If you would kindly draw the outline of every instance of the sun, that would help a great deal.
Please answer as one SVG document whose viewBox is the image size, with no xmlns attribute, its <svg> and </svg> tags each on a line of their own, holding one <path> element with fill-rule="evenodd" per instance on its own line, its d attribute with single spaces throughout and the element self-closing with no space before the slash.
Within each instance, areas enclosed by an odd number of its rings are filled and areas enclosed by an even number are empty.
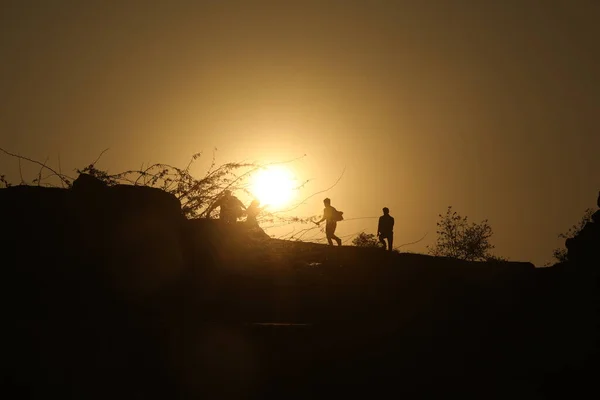
<svg viewBox="0 0 600 400">
<path fill-rule="evenodd" d="M 287 168 L 279 166 L 270 166 L 260 170 L 254 174 L 251 180 L 250 189 L 251 193 L 259 200 L 262 206 L 269 206 L 275 209 L 282 207 L 289 203 L 294 196 L 296 187 L 296 181 L 291 171 Z"/>
</svg>

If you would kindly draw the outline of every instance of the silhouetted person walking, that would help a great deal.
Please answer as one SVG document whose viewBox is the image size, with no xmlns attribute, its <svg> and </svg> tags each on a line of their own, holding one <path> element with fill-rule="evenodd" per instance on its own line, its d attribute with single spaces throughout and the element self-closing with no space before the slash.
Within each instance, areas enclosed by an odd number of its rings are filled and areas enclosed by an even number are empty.
<svg viewBox="0 0 600 400">
<path fill-rule="evenodd" d="M 212 204 L 207 213 L 208 216 L 216 207 L 220 207 L 219 219 L 228 224 L 236 222 L 238 217 L 242 216 L 242 210 L 245 210 L 246 208 L 243 204 L 237 197 L 233 196 L 230 190 L 225 190 L 220 198 Z"/>
<path fill-rule="evenodd" d="M 383 245 L 386 250 L 392 251 L 393 247 L 393 236 L 394 218 L 389 215 L 389 210 L 386 206 L 381 210 L 383 210 L 384 215 L 380 216 L 379 219 L 377 232 L 379 240 Z M 386 247 L 385 241 L 386 237 L 388 242 Z"/>
<path fill-rule="evenodd" d="M 322 219 L 314 223 L 318 226 L 321 222 L 326 221 L 326 237 L 329 245 L 333 245 L 332 239 L 336 240 L 338 246 L 341 246 L 341 239 L 335 235 L 335 231 L 337 227 L 337 221 L 342 219 L 341 213 L 333 207 L 331 205 L 331 201 L 329 198 L 325 198 L 323 202 L 325 206 Z"/>
</svg>

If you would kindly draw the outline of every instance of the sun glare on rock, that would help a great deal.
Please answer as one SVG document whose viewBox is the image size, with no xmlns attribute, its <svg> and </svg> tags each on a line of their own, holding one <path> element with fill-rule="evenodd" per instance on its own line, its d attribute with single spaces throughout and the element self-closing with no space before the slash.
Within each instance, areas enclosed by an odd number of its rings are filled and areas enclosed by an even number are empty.
<svg viewBox="0 0 600 400">
<path fill-rule="evenodd" d="M 269 206 L 273 209 L 281 208 L 289 204 L 295 193 L 296 181 L 291 171 L 287 168 L 279 166 L 271 166 L 260 170 L 254 174 L 251 180 L 250 190 L 253 195 L 260 201 L 262 206 Z"/>
</svg>

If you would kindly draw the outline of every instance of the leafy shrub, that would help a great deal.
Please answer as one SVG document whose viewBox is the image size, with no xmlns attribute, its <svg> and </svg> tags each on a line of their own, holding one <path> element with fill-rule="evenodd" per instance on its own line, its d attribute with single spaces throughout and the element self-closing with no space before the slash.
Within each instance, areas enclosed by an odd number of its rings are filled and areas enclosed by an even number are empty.
<svg viewBox="0 0 600 400">
<path fill-rule="evenodd" d="M 379 247 L 381 246 L 378 240 L 374 234 L 368 234 L 364 232 L 360 232 L 354 239 L 353 238 L 352 245 L 359 247 L 367 247 L 372 248 Z"/>
<path fill-rule="evenodd" d="M 495 247 L 489 242 L 493 232 L 487 220 L 477 223 L 469 223 L 467 218 L 460 215 L 449 206 L 445 215 L 439 214 L 440 221 L 436 224 L 438 228 L 436 232 L 438 236 L 434 246 L 427 246 L 430 254 L 437 256 L 442 256 L 455 258 L 470 261 L 503 261 L 504 259 L 491 254 L 491 250 Z"/>
</svg>

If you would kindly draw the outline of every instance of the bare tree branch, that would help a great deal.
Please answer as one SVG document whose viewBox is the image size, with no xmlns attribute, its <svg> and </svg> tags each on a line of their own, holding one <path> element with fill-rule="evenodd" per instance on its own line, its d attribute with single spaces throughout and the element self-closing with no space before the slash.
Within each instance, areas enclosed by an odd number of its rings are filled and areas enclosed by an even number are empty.
<svg viewBox="0 0 600 400">
<path fill-rule="evenodd" d="M 109 148 L 107 148 L 103 150 L 99 155 L 93 162 L 91 165 L 95 165 L 100 159 L 103 155 L 103 154 L 109 150 Z"/>
<path fill-rule="evenodd" d="M 19 157 L 18 161 L 19 171 L 20 179 L 20 183 L 21 185 L 25 184 L 25 183 L 22 172 L 22 167 L 21 160 Z"/>
<path fill-rule="evenodd" d="M 62 176 L 61 162 L 60 153 L 58 153 L 58 171 Z M 61 179 L 61 187 L 65 188 L 65 184 L 64 180 Z"/>
<path fill-rule="evenodd" d="M 53 173 L 63 181 L 67 182 L 66 180 L 67 176 L 59 173 L 50 167 L 45 164 L 27 157 L 12 153 L 0 147 L 0 151 L 12 157 L 14 157 L 20 160 L 24 160 L 34 164 L 39 165 L 42 169 L 46 169 Z"/>
<path fill-rule="evenodd" d="M 42 181 L 42 172 L 45 167 L 46 169 L 47 160 L 48 162 L 49 157 L 46 157 L 46 159 L 43 164 L 39 171 L 37 181 L 38 186 L 40 186 Z"/>
</svg>

